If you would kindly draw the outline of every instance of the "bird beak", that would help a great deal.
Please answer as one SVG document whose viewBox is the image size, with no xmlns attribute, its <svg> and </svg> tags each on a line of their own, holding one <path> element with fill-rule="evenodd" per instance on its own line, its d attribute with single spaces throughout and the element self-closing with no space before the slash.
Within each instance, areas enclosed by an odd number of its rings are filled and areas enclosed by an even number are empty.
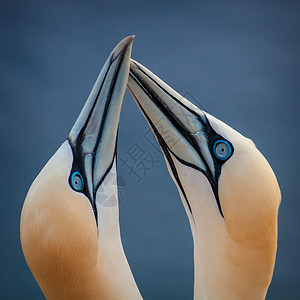
<svg viewBox="0 0 300 300">
<path fill-rule="evenodd" d="M 203 172 L 210 173 L 214 172 L 214 164 L 210 154 L 205 134 L 207 130 L 207 120 L 204 112 L 195 106 L 175 91 L 150 71 L 136 61 L 131 60 L 130 71 L 128 82 L 128 88 L 144 115 L 151 127 L 158 140 L 166 158 L 170 157 L 170 153 L 183 163 L 193 167 Z"/>
<path fill-rule="evenodd" d="M 218 179 L 221 173 L 222 164 L 233 154 L 233 149 L 232 144 L 214 130 L 211 125 L 205 113 L 175 91 L 151 72 L 136 61 L 131 60 L 128 82 L 128 88 L 147 120 L 157 138 L 175 180 L 187 202 L 189 208 L 192 214 L 191 208 L 179 177 L 174 161 L 174 159 L 187 166 L 200 171 L 206 176 L 212 188 L 221 216 L 223 215 L 218 193 Z M 216 158 L 215 151 L 216 144 L 220 142 L 228 146 L 228 155 L 224 158 Z"/>
<path fill-rule="evenodd" d="M 79 168 L 82 175 L 87 186 L 85 192 L 89 197 L 96 215 L 95 194 L 112 166 L 116 155 L 117 134 L 121 108 L 128 78 L 131 50 L 134 36 L 129 36 L 120 42 L 111 53 L 106 61 L 88 98 L 79 116 L 69 134 L 68 139 L 72 149 L 74 158 L 73 166 L 71 172 L 75 171 Z"/>
</svg>

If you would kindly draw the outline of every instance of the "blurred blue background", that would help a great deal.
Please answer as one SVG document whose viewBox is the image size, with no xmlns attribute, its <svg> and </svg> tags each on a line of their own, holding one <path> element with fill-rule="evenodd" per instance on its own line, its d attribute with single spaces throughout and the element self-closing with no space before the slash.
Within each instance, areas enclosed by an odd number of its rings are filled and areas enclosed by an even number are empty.
<svg viewBox="0 0 300 300">
<path fill-rule="evenodd" d="M 132 57 L 149 68 L 179 92 L 245 135 L 252 138 L 273 167 L 281 187 L 283 198 L 279 215 L 279 236 L 277 262 L 267 299 L 299 299 L 300 283 L 299 252 L 300 248 L 299 227 L 300 188 L 299 161 L 300 137 L 299 83 L 300 23 L 299 18 L 300 8 L 299 1 L 108 1 L 12 1 L 0 3 L 0 30 L 1 34 L 0 61 L 0 128 L 1 190 L 0 213 L 1 238 L 0 255 L 1 264 L 0 299 L 43 299 L 43 295 L 25 262 L 19 239 L 19 218 L 26 192 L 39 171 L 66 138 L 84 103 L 102 66 L 110 52 L 121 39 L 130 34 L 136 34 Z M 118 150 L 120 183 L 123 188 L 120 207 L 120 220 L 124 247 L 138 285 L 145 299 L 193 299 L 193 244 L 188 222 L 176 188 L 170 178 L 163 158 L 152 142 L 148 126 L 128 92 L 125 97 L 120 125 Z M 140 162 L 131 161 L 132 172 L 120 159 L 126 160 L 135 146 L 143 150 Z M 141 167 L 147 154 L 157 161 L 145 170 Z"/>
</svg>

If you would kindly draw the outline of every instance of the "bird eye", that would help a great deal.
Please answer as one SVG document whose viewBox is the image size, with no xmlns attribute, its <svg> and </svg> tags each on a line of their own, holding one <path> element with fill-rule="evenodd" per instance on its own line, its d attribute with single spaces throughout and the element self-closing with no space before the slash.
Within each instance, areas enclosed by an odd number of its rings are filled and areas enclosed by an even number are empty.
<svg viewBox="0 0 300 300">
<path fill-rule="evenodd" d="M 80 192 L 81 191 L 82 191 L 84 187 L 84 183 L 82 175 L 77 171 L 76 171 L 72 173 L 71 178 L 71 182 L 72 186 L 75 190 Z"/>
<path fill-rule="evenodd" d="M 222 140 L 219 140 L 215 142 L 213 149 L 216 156 L 218 158 L 222 160 L 226 160 L 231 154 L 232 152 L 232 148 L 230 144 L 226 141 Z"/>
</svg>

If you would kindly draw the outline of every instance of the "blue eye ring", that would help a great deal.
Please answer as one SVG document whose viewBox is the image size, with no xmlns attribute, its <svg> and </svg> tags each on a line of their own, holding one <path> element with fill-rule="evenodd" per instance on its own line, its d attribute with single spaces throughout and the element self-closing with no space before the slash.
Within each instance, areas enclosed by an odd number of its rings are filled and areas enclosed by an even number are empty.
<svg viewBox="0 0 300 300">
<path fill-rule="evenodd" d="M 71 181 L 70 179 L 72 187 L 72 188 L 77 191 L 80 192 L 84 189 L 84 181 L 82 176 L 78 171 L 74 171 L 76 172 L 73 172 L 71 176 Z"/>
<path fill-rule="evenodd" d="M 217 140 L 214 144 L 213 148 L 214 154 L 218 159 L 222 160 L 226 160 L 231 156 L 232 152 L 232 147 L 229 142 L 228 142 L 224 140 Z"/>
</svg>

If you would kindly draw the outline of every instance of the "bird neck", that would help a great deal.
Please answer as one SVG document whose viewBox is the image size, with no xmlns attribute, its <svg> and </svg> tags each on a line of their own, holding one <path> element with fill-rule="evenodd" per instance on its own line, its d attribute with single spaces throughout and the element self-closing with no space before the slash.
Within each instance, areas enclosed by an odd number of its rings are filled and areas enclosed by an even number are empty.
<svg viewBox="0 0 300 300">
<path fill-rule="evenodd" d="M 194 299 L 264 299 L 271 280 L 275 259 L 275 252 L 273 246 L 264 235 L 257 235 L 257 241 L 250 241 L 248 236 L 244 236 L 243 241 L 236 240 L 229 231 L 225 220 L 219 213 L 214 195 L 210 187 L 206 182 L 205 176 L 191 168 L 180 166 L 182 172 L 180 178 L 186 194 L 184 196 L 179 187 L 178 189 L 184 206 L 188 216 L 193 237 L 194 249 Z M 186 198 L 189 201 L 192 213 L 190 212 Z M 272 232 L 272 235 L 276 236 L 276 232 Z"/>
<path fill-rule="evenodd" d="M 142 299 L 125 255 L 121 240 L 119 221 L 118 191 L 117 186 L 116 164 L 115 160 L 110 171 L 97 191 L 96 201 L 98 218 L 98 254 L 97 271 L 98 285 L 105 286 L 105 294 L 102 295 L 103 299 Z M 98 292 L 98 299 L 100 298 Z"/>
<path fill-rule="evenodd" d="M 109 201 L 98 201 L 97 205 L 98 211 L 98 228 L 96 224 L 92 208 L 87 198 L 81 193 L 74 193 L 69 187 L 66 179 L 69 175 L 72 163 L 71 151 L 67 143 L 64 143 L 43 169 L 31 186 L 25 200 L 21 217 L 20 232 L 22 247 L 27 263 L 47 299 L 142 299 L 136 285 L 123 250 L 120 234 L 116 179 L 111 185 L 108 179 L 104 182 L 113 194 Z M 58 171 L 57 166 L 65 166 Z M 113 170 L 115 174 L 115 164 Z"/>
<path fill-rule="evenodd" d="M 218 228 L 218 234 L 216 234 L 216 225 L 214 224 L 215 228 L 212 233 L 213 239 L 207 235 L 202 235 L 202 232 L 193 232 L 194 248 L 194 299 L 265 299 L 266 293 L 271 280 L 275 257 L 267 249 L 248 248 L 232 240 L 228 233 L 224 229 Z"/>
<path fill-rule="evenodd" d="M 80 258 L 85 257 L 85 261 L 80 261 L 74 257 L 80 257 L 75 249 L 66 249 L 64 261 L 64 268 L 61 269 L 62 273 L 54 275 L 59 279 L 59 284 L 56 280 L 54 285 L 48 282 L 46 294 L 48 299 L 142 299 L 139 291 L 134 279 L 122 246 L 119 223 L 119 211 L 115 163 L 102 184 L 97 193 L 97 204 L 98 224 L 97 231 L 94 232 L 92 247 L 86 244 L 85 251 L 81 253 Z M 69 270 L 65 270 L 65 266 L 71 266 Z M 81 244 L 87 243 L 83 238 Z M 91 236 L 87 241 L 91 241 Z M 89 230 L 87 234 L 91 235 Z"/>
</svg>

